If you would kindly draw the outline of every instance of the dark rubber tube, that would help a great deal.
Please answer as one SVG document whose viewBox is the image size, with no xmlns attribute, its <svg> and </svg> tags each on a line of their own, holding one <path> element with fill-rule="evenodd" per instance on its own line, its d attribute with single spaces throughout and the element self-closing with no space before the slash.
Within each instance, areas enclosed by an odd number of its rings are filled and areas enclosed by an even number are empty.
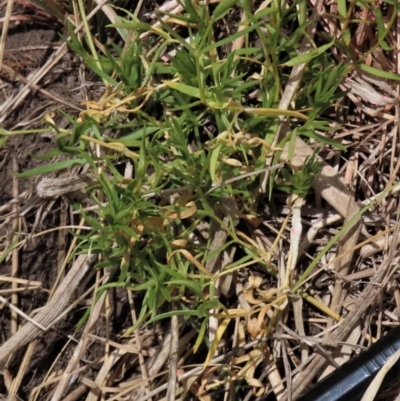
<svg viewBox="0 0 400 401">
<path fill-rule="evenodd" d="M 386 362 L 400 347 L 400 326 L 391 331 L 385 336 L 375 343 L 371 345 L 368 349 L 341 366 L 325 378 L 318 383 L 303 395 L 298 398 L 297 401 L 357 401 L 361 399 L 368 386 L 378 372 Z"/>
</svg>

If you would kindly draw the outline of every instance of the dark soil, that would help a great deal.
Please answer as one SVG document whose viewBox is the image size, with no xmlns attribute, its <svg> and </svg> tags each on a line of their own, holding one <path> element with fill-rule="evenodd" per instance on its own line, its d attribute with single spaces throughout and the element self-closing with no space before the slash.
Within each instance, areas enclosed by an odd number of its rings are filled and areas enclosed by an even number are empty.
<svg viewBox="0 0 400 401">
<path fill-rule="evenodd" d="M 0 93 L 0 105 L 15 96 L 23 85 L 20 78 L 26 78 L 45 63 L 60 43 L 59 34 L 53 21 L 33 16 L 29 10 L 16 4 L 13 17 L 28 18 L 29 22 L 12 23 L 8 33 L 3 62 L 7 69 L 1 72 L 2 89 Z M 18 251 L 18 277 L 27 280 L 37 281 L 41 283 L 41 290 L 19 292 L 19 309 L 29 315 L 46 304 L 49 293 L 57 278 L 62 253 L 65 253 L 65 233 L 61 231 L 54 231 L 28 240 Z M 51 137 L 44 135 L 11 136 L 2 147 L 0 153 L 0 205 L 3 206 L 16 197 L 13 191 L 14 173 L 26 171 L 43 163 L 34 156 L 54 149 L 54 142 Z M 29 399 L 33 388 L 42 382 L 55 358 L 68 341 L 67 333 L 72 333 L 81 314 L 74 313 L 70 315 L 55 327 L 45 333 L 38 341 L 28 366 L 18 395 L 24 400 Z M 43 114 L 61 106 L 65 110 L 65 105 L 61 105 L 37 91 L 32 90 L 20 106 L 6 116 L 0 116 L 3 120 L 1 126 L 8 129 L 28 129 L 43 127 Z M 79 92 L 71 90 L 77 86 L 77 70 L 68 55 L 41 83 L 41 87 L 65 100 L 69 100 L 73 104 L 79 104 Z M 38 208 L 34 207 L 20 218 L 21 231 L 27 236 L 60 226 L 60 210 L 67 210 L 66 200 L 59 200 Z M 9 208 L 1 212 L 0 223 L 1 253 L 13 238 L 13 219 L 8 216 L 13 209 Z M 7 306 L 2 305 L 0 316 L 0 342 L 2 343 L 11 336 L 11 312 Z M 18 192 L 31 191 L 31 196 L 21 196 L 21 208 L 28 207 L 33 197 L 36 178 L 29 179 L 17 179 Z M 17 375 L 26 349 L 22 349 L 15 354 L 6 366 L 12 379 Z M 11 277 L 11 259 L 0 264 L 0 277 Z M 2 373 L 0 379 L 0 395 L 8 393 Z M 0 290 L 9 290 L 12 285 L 8 282 L 0 282 Z M 1 9 L 0 17 L 4 17 L 5 10 Z M 57 365 L 63 365 L 65 361 L 59 361 Z M 16 74 L 9 74 L 10 68 Z M 6 300 L 10 300 L 9 295 L 5 295 Z M 20 319 L 19 324 L 25 323 Z"/>
</svg>

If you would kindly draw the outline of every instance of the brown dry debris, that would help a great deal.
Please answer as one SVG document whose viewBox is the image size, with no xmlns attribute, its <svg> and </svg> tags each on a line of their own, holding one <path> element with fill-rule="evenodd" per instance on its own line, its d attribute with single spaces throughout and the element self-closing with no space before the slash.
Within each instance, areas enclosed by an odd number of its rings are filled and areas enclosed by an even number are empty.
<svg viewBox="0 0 400 401">
<path fill-rule="evenodd" d="M 7 256 L 0 267 L 1 342 L 0 349 L 0 392 L 9 400 L 137 400 L 222 400 L 294 400 L 313 383 L 350 358 L 354 352 L 376 340 L 398 323 L 400 314 L 398 256 L 400 205 L 397 195 L 400 163 L 398 87 L 391 81 L 375 78 L 356 68 L 340 85 L 347 94 L 330 109 L 328 117 L 335 128 L 335 138 L 347 146 L 347 153 L 329 150 L 321 153 L 322 168 L 312 184 L 313 198 L 291 198 L 287 205 L 275 211 L 264 201 L 259 216 L 242 213 L 233 198 L 213 210 L 223 224 L 200 222 L 198 231 L 210 244 L 211 252 L 227 243 L 229 236 L 224 227 L 233 219 L 238 237 L 259 251 L 260 261 L 274 273 L 269 275 L 255 263 L 229 274 L 224 274 L 224 267 L 236 260 L 238 249 L 232 245 L 203 265 L 187 251 L 180 252 L 188 261 L 216 280 L 216 297 L 226 300 L 229 317 L 215 309 L 207 327 L 208 354 L 192 352 L 200 328 L 189 326 L 180 317 L 128 331 L 136 323 L 142 299 L 128 288 L 120 287 L 104 291 L 94 303 L 98 289 L 108 282 L 112 272 L 92 267 L 101 260 L 98 255 L 73 255 L 78 238 L 69 236 L 69 230 L 80 233 L 90 229 L 71 207 L 65 196 L 83 198 L 87 213 L 97 206 L 85 198 L 85 190 L 95 182 L 83 167 L 72 167 L 69 175 L 21 180 L 12 174 L 35 167 L 38 163 L 30 154 L 53 149 L 52 134 L 11 138 L 0 150 L 0 177 L 3 183 L 0 193 L 0 253 Z M 69 124 L 55 108 L 62 107 L 77 115 L 85 106 L 97 104 L 102 91 L 89 90 L 100 86 L 68 51 L 66 44 L 58 41 L 54 27 L 42 27 L 43 11 L 27 17 L 17 6 L 2 14 L 0 121 L 8 129 L 27 129 L 40 127 L 45 117 L 63 129 Z M 394 73 L 399 72 L 400 33 L 394 29 L 387 37 L 390 52 L 380 47 L 376 32 L 368 22 L 375 21 L 374 10 L 354 6 L 352 19 L 360 21 L 348 45 L 359 58 L 373 45 L 376 49 L 364 60 L 366 65 Z M 333 16 L 338 14 L 337 2 L 311 1 L 312 17 L 299 53 L 310 52 L 310 38 L 321 39 L 326 33 L 339 39 L 348 27 Z M 299 171 L 314 151 L 314 145 L 296 137 L 293 156 L 289 144 L 281 153 L 279 162 Z M 279 110 L 289 110 L 308 65 L 300 64 L 293 67 L 279 104 Z M 96 0 L 87 16 L 89 22 L 103 5 L 107 18 L 114 23 L 115 9 Z M 272 157 L 266 159 L 258 190 L 260 194 L 266 193 Z M 272 149 L 288 135 L 290 127 L 283 116 Z M 159 7 L 179 16 L 183 9 L 179 2 L 169 1 Z M 196 205 L 181 199 L 175 203 L 189 207 L 186 215 L 180 218 L 192 220 Z M 345 231 L 326 254 L 320 252 L 345 225 Z M 311 275 L 303 280 L 301 274 L 314 259 L 316 266 Z M 335 59 L 348 62 L 339 46 L 332 46 Z M 149 19 L 156 18 L 154 1 L 146 3 Z M 89 304 L 93 306 L 83 326 L 77 326 Z M 163 192 L 165 205 L 176 194 Z M 237 50 L 246 44 L 238 39 L 231 45 Z M 263 10 L 267 2 L 255 2 L 254 9 Z M 173 27 L 178 21 L 170 16 L 164 18 Z M 28 17 L 33 23 L 29 28 L 21 29 Z M 155 219 L 147 222 L 157 228 L 160 222 Z M 231 24 L 247 19 L 244 14 Z M 83 30 L 83 24 L 77 24 L 76 32 Z M 359 212 L 368 205 L 369 209 L 363 215 Z M 94 116 L 105 110 L 91 110 Z"/>
</svg>

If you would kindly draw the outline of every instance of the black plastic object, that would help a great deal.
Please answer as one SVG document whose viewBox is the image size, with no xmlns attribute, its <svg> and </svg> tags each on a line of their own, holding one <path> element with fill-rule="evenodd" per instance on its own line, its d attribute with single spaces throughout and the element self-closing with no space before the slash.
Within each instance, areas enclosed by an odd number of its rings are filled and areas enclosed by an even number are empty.
<svg viewBox="0 0 400 401">
<path fill-rule="evenodd" d="M 400 347 L 400 326 L 391 331 L 385 336 L 375 343 L 371 345 L 368 349 L 341 366 L 314 386 L 306 393 L 298 398 L 297 401 L 359 401 L 362 397 L 371 381 L 386 362 Z"/>
</svg>

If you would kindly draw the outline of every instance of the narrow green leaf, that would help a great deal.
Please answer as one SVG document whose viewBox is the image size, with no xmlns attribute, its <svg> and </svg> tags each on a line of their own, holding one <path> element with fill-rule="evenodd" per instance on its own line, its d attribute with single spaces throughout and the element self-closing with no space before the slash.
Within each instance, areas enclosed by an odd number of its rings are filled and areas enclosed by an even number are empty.
<svg viewBox="0 0 400 401">
<path fill-rule="evenodd" d="M 193 348 L 195 354 L 198 350 L 198 349 L 203 342 L 207 326 L 208 320 L 207 318 L 203 320 L 203 321 L 200 328 L 198 337 L 197 338 Z"/>
<path fill-rule="evenodd" d="M 222 0 L 215 9 L 212 15 L 212 21 L 214 22 L 221 18 L 225 13 L 229 11 L 229 9 L 233 7 L 236 3 L 237 5 L 237 0 Z"/>
<path fill-rule="evenodd" d="M 219 155 L 222 147 L 222 144 L 219 144 L 217 147 L 212 150 L 210 161 L 210 176 L 213 182 L 215 183 L 216 181 L 216 170 L 217 168 Z"/>
<path fill-rule="evenodd" d="M 392 50 L 390 46 L 386 43 L 385 38 L 388 32 L 388 31 L 385 27 L 383 18 L 382 13 L 379 7 L 378 6 L 375 10 L 376 21 L 378 30 L 378 35 L 377 35 L 379 43 L 383 49 L 383 50 L 388 51 Z"/>
<path fill-rule="evenodd" d="M 128 147 L 140 147 L 142 142 L 142 138 L 152 134 L 160 130 L 160 127 L 154 126 L 151 127 L 147 126 L 143 126 L 135 131 L 120 138 L 113 138 L 112 137 L 112 141 L 116 142 L 121 143 Z M 111 139 L 104 136 L 104 138 L 109 139 L 111 140 Z"/>
<path fill-rule="evenodd" d="M 82 165 L 88 162 L 84 159 L 77 158 L 55 163 L 37 167 L 33 169 L 26 171 L 22 173 L 16 174 L 17 177 L 22 178 L 26 178 L 42 174 L 45 174 L 65 169 L 77 165 Z"/>
<path fill-rule="evenodd" d="M 177 82 L 169 81 L 163 81 L 164 84 L 169 87 L 185 94 L 196 98 L 200 99 L 200 92 L 198 88 Z"/>
<path fill-rule="evenodd" d="M 310 130 L 303 130 L 299 132 L 301 133 L 300 134 L 316 140 L 320 143 L 324 143 L 337 148 L 345 152 L 346 148 L 346 147 L 340 143 L 340 142 L 328 137 L 319 134 L 314 131 Z"/>
<path fill-rule="evenodd" d="M 364 64 L 360 64 L 359 67 L 361 70 L 370 74 L 381 78 L 388 79 L 396 81 L 400 81 L 400 75 L 392 72 L 380 70 L 380 69 L 370 66 L 368 66 Z"/>
<path fill-rule="evenodd" d="M 59 150 L 57 149 L 53 149 L 55 150 L 52 150 L 43 154 L 37 155 L 38 154 L 33 154 L 32 157 L 38 160 L 45 161 L 50 160 L 57 156 L 58 156 L 63 153 Z"/>
<path fill-rule="evenodd" d="M 133 22 L 119 22 L 112 24 L 107 25 L 107 27 L 110 27 L 126 29 L 136 31 L 152 32 L 164 38 L 165 40 L 170 41 L 171 37 L 161 29 L 159 28 L 153 27 L 152 25 L 145 23 L 131 21 Z"/>
<path fill-rule="evenodd" d="M 184 280 L 170 280 L 165 283 L 166 285 L 181 286 L 182 286 L 188 289 L 192 289 L 192 290 L 197 296 L 201 297 L 204 295 L 201 289 L 197 284 L 197 282 L 196 281 Z"/>
<path fill-rule="evenodd" d="M 173 311 L 157 315 L 152 318 L 148 321 L 146 322 L 145 326 L 146 326 L 157 321 L 174 316 L 198 316 L 198 312 L 195 310 L 176 310 L 174 311 Z"/>
<path fill-rule="evenodd" d="M 287 66 L 291 67 L 310 62 L 313 59 L 324 53 L 327 50 L 334 44 L 335 40 L 333 39 L 331 42 L 318 48 L 304 54 L 299 55 L 293 58 L 287 62 L 280 65 L 284 66 Z"/>
<path fill-rule="evenodd" d="M 217 48 L 227 44 L 231 43 L 235 40 L 251 32 L 257 28 L 262 25 L 263 22 L 260 21 L 259 23 L 253 24 L 242 30 L 238 31 L 232 35 L 217 42 L 208 46 L 204 47 L 201 51 L 202 54 L 205 54 Z"/>
</svg>

